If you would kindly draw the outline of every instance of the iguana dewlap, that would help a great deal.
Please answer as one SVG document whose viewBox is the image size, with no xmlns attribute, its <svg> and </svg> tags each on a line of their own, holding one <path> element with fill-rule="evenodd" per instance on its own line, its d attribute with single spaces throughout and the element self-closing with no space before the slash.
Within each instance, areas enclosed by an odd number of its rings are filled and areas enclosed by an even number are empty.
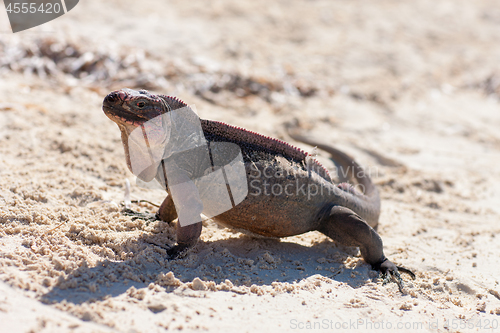
<svg viewBox="0 0 500 333">
<path fill-rule="evenodd" d="M 352 158 L 332 147 L 312 142 L 305 138 L 296 136 L 294 138 L 315 146 L 330 153 L 334 161 L 357 182 L 356 188 L 346 183 L 334 184 L 326 170 L 308 154 L 288 143 L 220 122 L 200 119 L 202 131 L 207 142 L 211 143 L 228 142 L 236 144 L 241 150 L 248 183 L 248 195 L 233 208 L 214 217 L 215 221 L 225 226 L 269 237 L 283 237 L 296 235 L 316 230 L 321 232 L 340 244 L 359 247 L 363 259 L 375 269 L 398 278 L 400 289 L 401 284 L 397 267 L 384 256 L 382 239 L 376 231 L 380 210 L 380 200 L 378 192 L 368 176 Z M 103 102 L 103 110 L 108 117 L 117 124 L 120 130 L 128 166 L 133 173 L 129 137 L 132 132 L 148 121 L 168 112 L 186 107 L 185 103 L 176 98 L 163 95 L 155 95 L 143 90 L 124 89 L 108 93 Z M 173 259 L 198 242 L 203 223 L 198 222 L 184 227 L 177 225 L 177 245 L 169 249 L 168 253 Z M 162 221 L 170 222 L 178 217 L 171 195 L 167 195 L 157 214 Z M 154 170 L 146 170 L 150 178 L 161 173 L 160 166 L 154 166 Z M 314 193 L 306 191 L 313 188 L 322 190 Z M 169 190 L 167 178 L 166 190 Z"/>
</svg>

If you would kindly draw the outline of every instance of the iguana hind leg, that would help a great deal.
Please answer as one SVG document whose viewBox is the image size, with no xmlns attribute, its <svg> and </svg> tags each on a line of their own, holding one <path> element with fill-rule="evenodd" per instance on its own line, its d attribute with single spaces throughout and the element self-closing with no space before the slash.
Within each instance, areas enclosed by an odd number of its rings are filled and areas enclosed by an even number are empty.
<svg viewBox="0 0 500 333">
<path fill-rule="evenodd" d="M 340 206 L 333 206 L 327 215 L 321 221 L 318 230 L 340 244 L 347 246 L 355 246 L 360 248 L 361 255 L 365 261 L 371 265 L 373 269 L 381 272 L 386 277 L 394 276 L 397 280 L 398 287 L 402 290 L 402 281 L 399 275 L 397 266 L 387 259 L 383 252 L 383 245 L 382 240 L 376 231 L 371 227 L 358 215 L 350 209 Z"/>
</svg>

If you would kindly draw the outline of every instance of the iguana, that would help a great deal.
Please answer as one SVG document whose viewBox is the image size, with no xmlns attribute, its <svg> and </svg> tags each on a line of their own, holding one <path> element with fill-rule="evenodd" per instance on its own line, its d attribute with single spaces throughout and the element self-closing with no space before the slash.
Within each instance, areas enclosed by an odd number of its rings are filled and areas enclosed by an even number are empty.
<svg viewBox="0 0 500 333">
<path fill-rule="evenodd" d="M 215 221 L 225 226 L 267 237 L 286 237 L 305 233 L 311 231 L 319 231 L 342 245 L 359 247 L 362 258 L 376 270 L 381 272 L 387 281 L 393 277 L 402 291 L 402 280 L 397 269 L 415 276 L 406 269 L 398 267 L 385 257 L 381 238 L 376 231 L 380 212 L 380 202 L 379 193 L 370 178 L 352 158 L 335 148 L 311 141 L 298 135 L 292 135 L 295 139 L 317 147 L 331 154 L 333 159 L 343 172 L 348 172 L 351 179 L 356 181 L 357 187 L 345 182 L 336 185 L 332 181 L 326 169 L 309 154 L 283 141 L 217 121 L 199 119 L 203 133 L 207 142 L 228 142 L 236 144 L 241 150 L 248 181 L 249 194 L 235 207 L 215 217 Z M 145 90 L 122 89 L 108 94 L 103 101 L 103 110 L 107 117 L 117 124 L 120 130 L 128 167 L 132 172 L 131 149 L 129 145 L 129 137 L 134 130 L 143 126 L 146 122 L 167 112 L 187 107 L 185 103 L 174 97 L 153 94 Z M 177 225 L 177 244 L 166 251 L 170 258 L 176 258 L 197 243 L 202 229 L 202 222 L 184 226 Z M 172 197 L 169 193 L 160 207 L 156 215 L 161 220 L 169 223 L 178 217 Z M 322 190 L 312 193 L 304 190 L 313 188 Z M 154 139 L 149 138 L 148 144 L 155 145 Z M 168 180 L 165 188 L 169 192 Z"/>
</svg>

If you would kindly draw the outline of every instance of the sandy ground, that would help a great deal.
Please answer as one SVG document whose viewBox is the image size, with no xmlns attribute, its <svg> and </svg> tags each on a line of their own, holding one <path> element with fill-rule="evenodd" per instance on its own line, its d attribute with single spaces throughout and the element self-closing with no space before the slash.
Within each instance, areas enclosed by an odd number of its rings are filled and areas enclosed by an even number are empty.
<svg viewBox="0 0 500 333">
<path fill-rule="evenodd" d="M 331 331 L 500 332 L 500 130 L 500 8 L 496 1 L 272 1 L 189 1 L 85 1 L 66 15 L 40 27 L 12 35 L 4 10 L 0 11 L 0 332 L 157 332 L 167 330 L 242 331 Z M 164 193 L 136 187 L 134 176 L 127 170 L 118 129 L 101 111 L 102 98 L 111 90 L 124 87 L 141 88 L 177 96 L 196 107 L 201 117 L 223 121 L 292 142 L 284 133 L 286 123 L 294 122 L 312 136 L 341 148 L 369 169 L 382 195 L 381 233 L 389 259 L 416 272 L 415 281 L 404 275 L 405 293 L 401 294 L 394 283 L 383 285 L 355 249 L 342 247 L 316 232 L 278 240 L 252 238 L 205 221 L 200 243 L 182 260 L 166 261 L 164 250 L 148 243 L 174 244 L 175 227 L 121 215 L 126 178 L 132 182 L 132 198 L 161 203 Z M 153 205 L 133 204 L 134 210 L 155 212 Z M 320 150 L 318 159 L 328 167 L 334 166 Z M 309 152 L 313 148 L 296 144 Z"/>
</svg>

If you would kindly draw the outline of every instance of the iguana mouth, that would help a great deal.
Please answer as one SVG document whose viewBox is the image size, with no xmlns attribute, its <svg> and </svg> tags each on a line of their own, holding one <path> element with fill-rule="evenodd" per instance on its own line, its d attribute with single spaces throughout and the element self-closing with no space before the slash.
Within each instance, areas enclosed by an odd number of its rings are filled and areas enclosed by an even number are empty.
<svg viewBox="0 0 500 333">
<path fill-rule="evenodd" d="M 105 113 L 111 120 L 129 124 L 131 125 L 138 126 L 142 125 L 147 120 L 138 116 L 132 112 L 129 111 L 122 108 L 117 108 L 111 105 L 106 105 L 106 100 L 103 104 L 103 110 Z"/>
</svg>

